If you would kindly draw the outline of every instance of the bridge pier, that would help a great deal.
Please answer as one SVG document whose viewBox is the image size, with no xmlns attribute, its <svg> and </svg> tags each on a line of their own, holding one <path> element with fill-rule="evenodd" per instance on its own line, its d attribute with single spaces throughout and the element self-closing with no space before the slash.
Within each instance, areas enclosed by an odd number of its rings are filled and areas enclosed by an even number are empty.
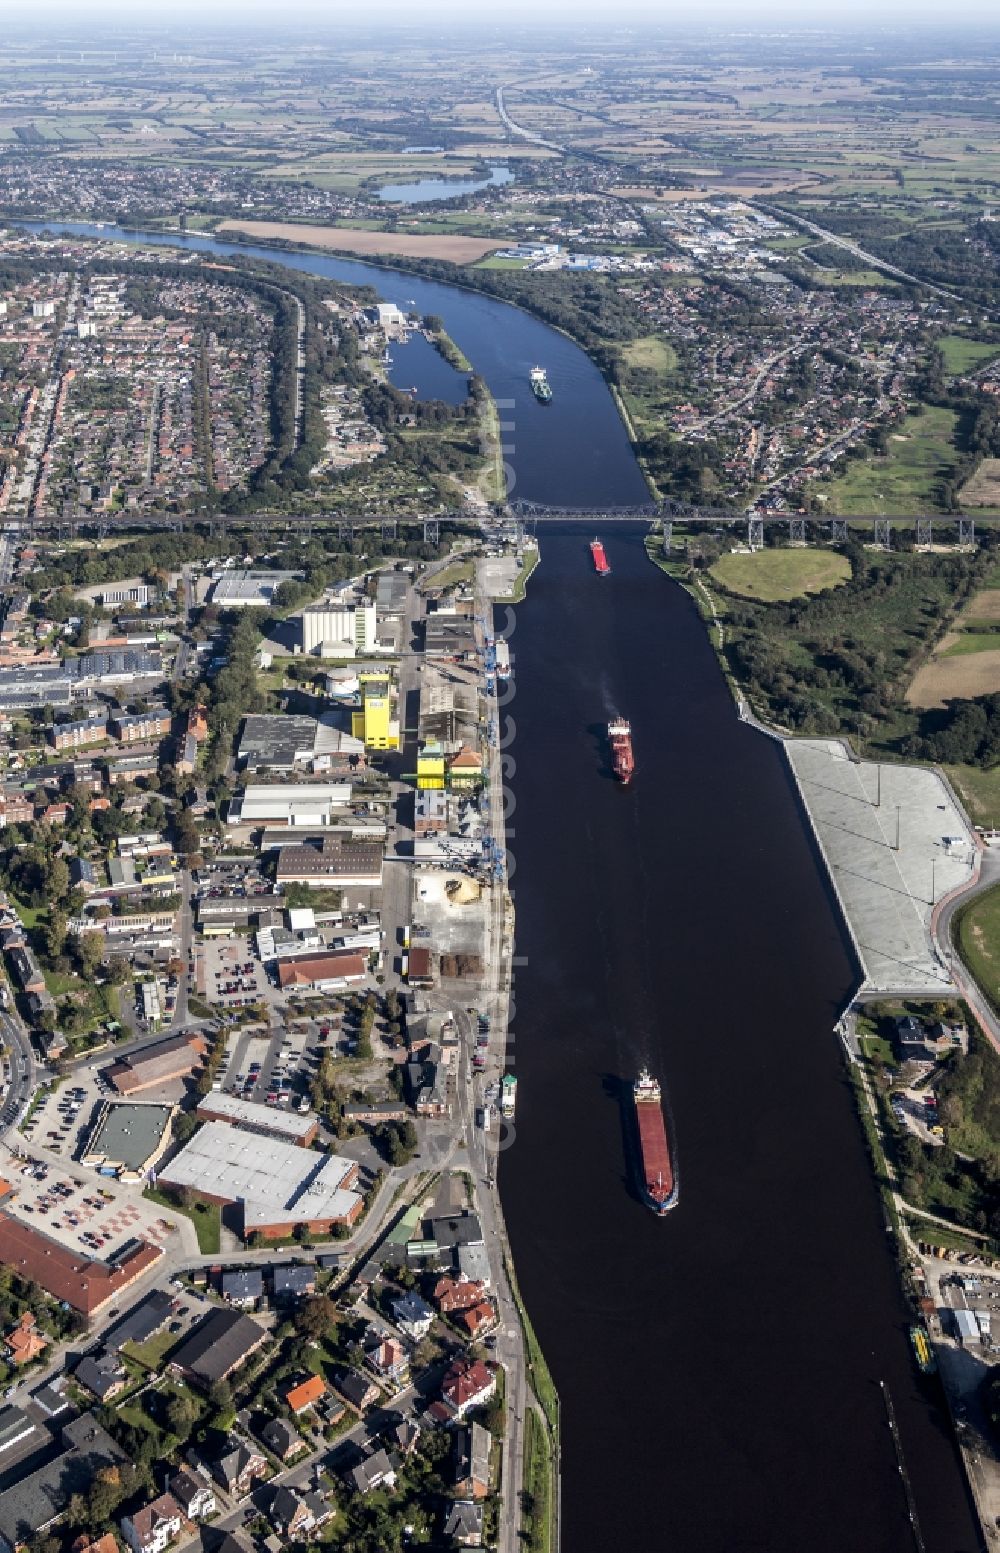
<svg viewBox="0 0 1000 1553">
<path fill-rule="evenodd" d="M 423 523 L 423 542 L 427 544 L 439 545 L 440 527 L 438 519 L 425 519 Z"/>
<path fill-rule="evenodd" d="M 669 554 L 672 543 L 672 535 L 673 521 L 665 519 L 662 526 L 663 530 L 663 546 L 665 554 Z"/>
<path fill-rule="evenodd" d="M 874 542 L 876 546 L 880 546 L 887 550 L 891 550 L 891 524 L 888 518 L 875 518 L 874 523 Z"/>
<path fill-rule="evenodd" d="M 398 528 L 397 520 L 383 520 L 381 524 L 381 535 L 383 542 L 397 540 Z"/>
<path fill-rule="evenodd" d="M 846 519 L 838 518 L 831 519 L 831 544 L 846 543 L 848 538 L 848 528 Z"/>
<path fill-rule="evenodd" d="M 918 517 L 916 521 L 916 544 L 919 546 L 930 546 L 932 543 L 932 534 L 933 526 L 931 517 Z"/>
<path fill-rule="evenodd" d="M 805 521 L 804 517 L 790 517 L 788 521 L 789 533 L 789 544 L 805 544 L 806 540 L 805 527 Z"/>
<path fill-rule="evenodd" d="M 958 520 L 958 541 L 960 545 L 972 545 L 976 544 L 975 535 L 975 524 L 973 518 L 960 516 Z"/>
<path fill-rule="evenodd" d="M 764 535 L 763 518 L 751 515 L 748 519 L 748 545 L 751 552 L 763 549 Z"/>
</svg>

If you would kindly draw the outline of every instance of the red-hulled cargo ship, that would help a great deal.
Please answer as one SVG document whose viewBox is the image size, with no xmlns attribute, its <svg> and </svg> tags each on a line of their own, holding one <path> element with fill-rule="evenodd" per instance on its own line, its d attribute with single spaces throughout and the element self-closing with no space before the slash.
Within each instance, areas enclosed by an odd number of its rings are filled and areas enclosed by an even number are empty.
<svg viewBox="0 0 1000 1553">
<path fill-rule="evenodd" d="M 599 575 L 604 576 L 610 574 L 611 568 L 606 556 L 602 542 L 595 538 L 591 543 L 590 547 L 596 571 Z"/>
<path fill-rule="evenodd" d="M 624 719 L 618 718 L 608 723 L 608 735 L 611 747 L 612 760 L 615 776 L 624 786 L 630 782 L 634 769 L 634 757 L 632 745 L 630 724 Z"/>
<path fill-rule="evenodd" d="M 633 1090 L 641 1158 L 642 1186 L 646 1203 L 659 1215 L 663 1215 L 675 1206 L 678 1199 L 678 1184 L 675 1179 L 663 1111 L 660 1086 L 644 1068 L 634 1083 Z"/>
</svg>

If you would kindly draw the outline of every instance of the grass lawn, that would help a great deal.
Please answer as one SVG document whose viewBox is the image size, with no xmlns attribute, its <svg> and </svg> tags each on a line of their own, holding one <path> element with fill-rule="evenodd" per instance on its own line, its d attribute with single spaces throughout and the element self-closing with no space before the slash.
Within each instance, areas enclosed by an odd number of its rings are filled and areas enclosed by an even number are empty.
<svg viewBox="0 0 1000 1553">
<path fill-rule="evenodd" d="M 621 347 L 621 355 L 628 366 L 641 370 L 649 370 L 664 374 L 675 370 L 677 363 L 676 353 L 671 345 L 663 338 L 657 334 L 638 338 Z"/>
<path fill-rule="evenodd" d="M 959 656 L 1000 649 L 1000 631 L 982 631 L 968 630 L 960 633 L 956 641 L 946 648 L 941 657 Z"/>
<path fill-rule="evenodd" d="M 763 602 L 785 601 L 836 586 L 850 577 L 850 565 L 847 558 L 835 552 L 811 548 L 807 549 L 766 549 L 750 554 L 726 553 L 710 569 L 711 576 L 732 592 Z"/>
<path fill-rule="evenodd" d="M 150 1200 L 190 1218 L 195 1225 L 200 1251 L 203 1255 L 218 1254 L 220 1247 L 221 1215 L 219 1205 L 197 1202 L 189 1209 L 182 1208 L 169 1196 L 152 1188 L 146 1188 L 143 1195 Z"/>
<path fill-rule="evenodd" d="M 160 1371 L 167 1354 L 177 1345 L 180 1339 L 177 1334 L 172 1334 L 165 1328 L 141 1344 L 128 1343 L 124 1351 L 128 1357 L 133 1358 L 150 1371 Z"/>
<path fill-rule="evenodd" d="M 540 560 L 540 549 L 526 549 L 523 553 L 523 565 L 517 574 L 509 601 L 515 603 L 523 602 L 526 595 L 527 582 Z"/>
<path fill-rule="evenodd" d="M 473 560 L 459 560 L 452 563 L 431 577 L 422 591 L 432 592 L 456 586 L 460 584 L 472 581 L 475 571 L 475 566 Z"/>
<path fill-rule="evenodd" d="M 949 335 L 940 339 L 938 343 L 943 353 L 946 371 L 953 374 L 962 374 L 1000 354 L 1000 346 L 970 339 L 956 335 Z"/>
<path fill-rule="evenodd" d="M 1000 1010 L 1000 886 L 996 886 L 974 900 L 960 912 L 957 925 L 956 940 L 962 958 L 995 1009 Z"/>
<path fill-rule="evenodd" d="M 940 484 L 953 471 L 957 457 L 954 437 L 958 414 L 950 409 L 934 406 L 926 408 L 922 414 L 907 417 L 890 437 L 887 455 L 853 461 L 844 474 L 829 484 L 826 511 L 831 514 L 863 514 L 908 515 L 920 510 L 940 510 Z"/>
<path fill-rule="evenodd" d="M 552 1541 L 552 1476 L 552 1464 L 546 1432 L 534 1408 L 527 1408 L 525 1419 L 523 1490 L 523 1525 L 521 1534 L 524 1547 L 535 1553 L 551 1553 Z"/>
<path fill-rule="evenodd" d="M 966 765 L 948 765 L 944 769 L 969 813 L 974 823 L 987 827 L 1000 826 L 1000 767 L 984 770 L 978 767 Z"/>
</svg>

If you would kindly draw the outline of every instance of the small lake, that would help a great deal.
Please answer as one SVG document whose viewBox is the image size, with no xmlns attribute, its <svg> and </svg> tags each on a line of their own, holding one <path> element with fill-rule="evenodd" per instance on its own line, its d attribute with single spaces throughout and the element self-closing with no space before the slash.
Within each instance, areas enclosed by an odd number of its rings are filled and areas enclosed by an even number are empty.
<svg viewBox="0 0 1000 1553">
<path fill-rule="evenodd" d="M 408 204 L 414 204 L 451 199 L 461 195 L 477 192 L 488 187 L 506 185 L 514 180 L 514 176 L 507 166 L 498 165 L 491 168 L 491 176 L 487 179 L 474 180 L 457 178 L 453 179 L 423 179 L 414 183 L 390 184 L 379 189 L 378 196 L 383 201 Z"/>
</svg>

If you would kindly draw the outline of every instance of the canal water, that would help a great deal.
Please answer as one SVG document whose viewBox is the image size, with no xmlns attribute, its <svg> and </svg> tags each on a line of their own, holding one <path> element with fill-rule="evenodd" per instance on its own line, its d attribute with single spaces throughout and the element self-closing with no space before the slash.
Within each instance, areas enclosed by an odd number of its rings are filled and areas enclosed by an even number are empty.
<svg viewBox="0 0 1000 1553">
<path fill-rule="evenodd" d="M 135 234 L 111 225 L 67 222 L 20 222 L 16 225 L 34 231 L 48 230 L 151 246 L 167 246 L 224 256 L 248 256 L 351 284 L 374 286 L 382 298 L 410 311 L 441 316 L 451 337 L 484 378 L 500 409 L 510 496 L 544 504 L 593 506 L 642 504 L 649 500 L 649 492 L 634 458 L 621 420 L 597 367 L 574 342 L 519 309 L 480 294 L 383 267 L 315 253 L 300 253 L 185 234 Z M 420 359 L 406 357 L 406 347 L 391 370 L 398 387 L 417 386 L 422 396 L 430 396 L 440 385 L 440 368 L 423 357 L 427 370 L 422 382 Z M 554 400 L 541 406 L 529 390 L 529 372 L 534 365 L 546 367 Z"/>
<path fill-rule="evenodd" d="M 499 1180 L 520 1286 L 561 1397 L 563 1426 L 563 1547 L 570 1553 L 602 1553 L 610 1547 L 729 1553 L 908 1553 L 915 1547 L 880 1383 L 888 1383 L 927 1553 L 971 1553 L 979 1541 L 945 1414 L 911 1360 L 905 1307 L 833 1024 L 857 981 L 853 957 L 778 746 L 739 722 L 702 624 L 687 596 L 646 559 L 640 526 L 607 524 L 602 531 L 612 575 L 595 575 L 585 529 L 544 528 L 541 558 L 510 640 L 516 686 L 512 834 L 517 955 L 511 1058 L 519 1079 L 515 1142 L 502 1157 Z M 680 1182 L 679 1206 L 659 1220 L 636 1197 L 630 1083 L 644 1063 L 664 1084 Z M 621 790 L 609 770 L 605 726 L 615 713 L 631 719 L 637 769 L 631 787 Z"/>
<path fill-rule="evenodd" d="M 602 527 L 613 573 L 598 580 L 587 548 L 592 529 L 542 528 L 542 561 L 516 614 L 512 855 L 518 954 L 511 1060 L 519 1078 L 516 1139 L 500 1160 L 500 1186 L 520 1283 L 562 1398 L 564 1553 L 631 1547 L 637 1553 L 909 1553 L 915 1545 L 881 1387 L 888 1384 L 927 1553 L 970 1553 L 980 1545 L 955 1447 L 932 1384 L 919 1378 L 909 1352 L 904 1307 L 874 1184 L 832 1024 L 857 981 L 850 949 L 779 748 L 739 722 L 702 625 L 687 596 L 647 561 L 638 524 Z M 575 345 L 519 311 L 474 294 L 352 261 L 188 238 L 183 246 L 259 257 L 378 289 L 384 298 L 437 315 L 501 401 L 509 396 L 517 493 L 543 502 L 594 507 L 643 501 L 646 490 L 601 377 Z M 643 1062 L 665 1083 L 680 1179 L 680 1205 L 657 1221 L 635 1194 L 628 1086 Z M 637 767 L 632 787 L 620 790 L 608 769 L 605 724 L 617 712 L 632 719 Z M 547 366 L 556 400 L 543 410 L 525 389 L 528 367 Z M 113 228 L 75 227 L 89 236 L 125 237 Z"/>
</svg>

